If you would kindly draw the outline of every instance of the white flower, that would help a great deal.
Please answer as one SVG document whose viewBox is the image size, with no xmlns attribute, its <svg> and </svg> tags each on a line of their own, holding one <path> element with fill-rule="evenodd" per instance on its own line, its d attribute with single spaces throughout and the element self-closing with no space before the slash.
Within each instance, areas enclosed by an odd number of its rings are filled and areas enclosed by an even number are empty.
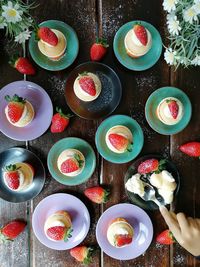
<svg viewBox="0 0 200 267">
<path fill-rule="evenodd" d="M 193 7 L 197 14 L 200 14 L 200 0 L 196 0 L 194 1 L 195 5 Z"/>
<path fill-rule="evenodd" d="M 170 17 L 167 22 L 169 31 L 172 35 L 178 35 L 180 30 L 181 30 L 181 27 L 179 25 L 179 21 L 178 21 L 176 16 L 172 17 Z"/>
<path fill-rule="evenodd" d="M 22 20 L 21 16 L 23 13 L 23 11 L 19 10 L 19 5 L 17 4 L 16 3 L 13 7 L 13 3 L 10 1 L 8 1 L 8 5 L 7 6 L 5 5 L 2 6 L 3 12 L 2 11 L 2 16 L 5 18 L 8 23 L 10 23 L 10 22 L 15 24 L 15 23 L 20 21 Z"/>
<path fill-rule="evenodd" d="M 0 29 L 5 29 L 3 28 L 7 26 L 7 25 L 1 18 L 0 23 Z"/>
<path fill-rule="evenodd" d="M 170 11 L 175 10 L 176 6 L 176 4 L 177 4 L 179 0 L 164 0 L 163 3 L 164 10 L 169 11 L 167 12 L 172 12 Z"/>
<path fill-rule="evenodd" d="M 176 51 L 172 51 L 172 48 L 169 48 L 168 50 L 167 48 L 164 54 L 164 58 L 167 63 L 167 64 L 172 65 L 175 63 L 176 59 Z"/>
<path fill-rule="evenodd" d="M 26 30 L 22 32 L 16 36 L 15 37 L 15 42 L 17 42 L 21 44 L 21 43 L 25 43 L 25 41 L 29 39 L 31 35 L 31 30 L 30 32 L 27 28 Z"/>
<path fill-rule="evenodd" d="M 196 65 L 200 66 L 200 55 L 196 55 L 196 57 L 191 61 L 191 65 L 198 66 Z"/>
<path fill-rule="evenodd" d="M 197 20 L 197 14 L 195 9 L 194 6 L 190 7 L 189 9 L 185 10 L 183 16 L 185 21 L 190 23 L 191 25 L 193 22 L 193 20 Z"/>
</svg>

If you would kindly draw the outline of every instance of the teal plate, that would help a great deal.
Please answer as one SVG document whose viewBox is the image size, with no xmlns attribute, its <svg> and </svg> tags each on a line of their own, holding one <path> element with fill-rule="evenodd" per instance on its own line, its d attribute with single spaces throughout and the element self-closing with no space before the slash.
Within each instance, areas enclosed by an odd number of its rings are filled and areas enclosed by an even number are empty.
<svg viewBox="0 0 200 267">
<path fill-rule="evenodd" d="M 192 108 L 191 103 L 188 97 L 184 92 L 177 88 L 173 87 L 162 87 L 153 92 L 149 97 L 146 103 L 145 110 L 145 114 L 147 122 L 148 122 L 152 129 L 161 134 L 166 135 L 170 135 L 175 134 L 183 130 L 188 124 L 191 118 L 192 112 Z M 174 97 L 178 99 L 182 102 L 184 109 L 184 114 L 182 118 L 177 124 L 173 125 L 167 125 L 161 122 L 158 118 L 156 113 L 157 107 L 162 100 L 168 97 Z"/>
<path fill-rule="evenodd" d="M 38 25 L 40 26 L 44 26 L 59 30 L 63 33 L 67 41 L 67 46 L 65 54 L 63 56 L 60 60 L 56 61 L 51 60 L 40 52 L 37 42 L 35 39 L 35 33 L 33 32 L 29 42 L 29 50 L 31 55 L 33 59 L 39 66 L 43 68 L 51 71 L 55 71 L 62 70 L 68 67 L 73 63 L 76 58 L 78 54 L 79 48 L 79 43 L 76 32 L 74 31 L 72 27 L 61 21 L 53 20 L 49 20 L 43 22 Z"/>
<path fill-rule="evenodd" d="M 161 55 L 162 49 L 162 40 L 160 35 L 156 28 L 152 25 L 146 22 L 142 21 L 132 21 L 125 24 L 121 27 L 120 28 L 115 35 L 114 40 L 113 46 L 115 55 L 120 63 L 130 70 L 141 71 L 151 68 L 159 59 Z M 133 25 L 137 24 L 139 23 L 149 30 L 152 36 L 152 46 L 148 53 L 143 56 L 139 58 L 134 59 L 127 55 L 124 43 L 124 39 L 128 31 L 132 29 Z"/>
<path fill-rule="evenodd" d="M 48 154 L 47 162 L 49 171 L 55 180 L 62 184 L 71 186 L 76 185 L 83 183 L 89 179 L 92 175 L 95 169 L 96 165 L 96 157 L 94 152 L 91 146 L 85 141 L 79 138 L 72 137 L 68 137 L 60 140 L 53 145 Z M 84 155 L 85 159 L 85 166 L 82 172 L 78 175 L 74 177 L 71 177 L 63 175 L 59 170 L 57 166 L 57 160 L 59 156 L 62 151 L 71 148 L 79 150 Z"/>
<path fill-rule="evenodd" d="M 124 115 L 113 115 L 107 119 L 102 122 L 98 128 L 96 133 L 95 140 L 98 152 L 100 153 L 102 157 L 110 162 L 115 163 L 125 163 L 130 161 L 134 159 L 140 152 L 143 146 L 144 140 L 143 132 L 140 126 L 135 120 L 128 116 Z M 110 150 L 107 145 L 105 141 L 106 134 L 108 130 L 112 127 L 117 125 L 122 125 L 127 127 L 132 132 L 133 136 L 133 148 L 131 152 L 127 152 L 120 154 L 115 153 Z"/>
</svg>

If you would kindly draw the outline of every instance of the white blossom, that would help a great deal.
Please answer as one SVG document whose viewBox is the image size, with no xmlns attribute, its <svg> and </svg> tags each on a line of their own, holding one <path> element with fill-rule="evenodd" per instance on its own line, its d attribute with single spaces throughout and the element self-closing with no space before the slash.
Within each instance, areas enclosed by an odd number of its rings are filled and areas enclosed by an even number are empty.
<svg viewBox="0 0 200 267">
<path fill-rule="evenodd" d="M 195 0 L 194 2 L 194 6 L 193 7 L 197 14 L 200 14 L 200 0 Z"/>
<path fill-rule="evenodd" d="M 196 55 L 196 57 L 191 61 L 191 65 L 198 66 L 200 66 L 200 55 Z"/>
<path fill-rule="evenodd" d="M 176 53 L 177 55 L 176 51 L 172 51 L 172 48 L 168 48 L 170 49 L 166 49 L 164 54 L 164 58 L 167 63 L 167 64 L 172 65 L 174 65 L 176 60 Z"/>
<path fill-rule="evenodd" d="M 15 37 L 15 42 L 17 42 L 21 44 L 21 43 L 25 43 L 25 41 L 29 39 L 31 35 L 31 30 L 30 32 L 27 28 L 26 30 L 22 32 L 16 36 Z"/>
<path fill-rule="evenodd" d="M 174 9 L 175 11 L 176 5 L 179 1 L 180 0 L 164 0 L 163 3 L 164 10 L 168 11 L 169 12 L 173 11 Z"/>
<path fill-rule="evenodd" d="M 20 8 L 18 4 L 12 5 L 14 4 L 10 1 L 8 1 L 7 6 L 5 5 L 2 6 L 2 11 L 3 9 L 2 15 L 6 20 L 9 24 L 10 22 L 15 24 L 17 22 L 21 21 L 22 19 L 21 15 L 23 14 L 23 11 L 18 9 Z"/>
<path fill-rule="evenodd" d="M 197 13 L 193 5 L 192 7 L 191 7 L 188 9 L 184 11 L 183 16 L 185 21 L 190 23 L 191 25 L 193 22 L 193 20 L 197 20 Z"/>
<path fill-rule="evenodd" d="M 179 25 L 179 21 L 178 21 L 176 16 L 172 17 L 168 17 L 168 21 L 167 21 L 169 32 L 173 35 L 178 35 L 180 30 L 181 30 L 181 27 Z"/>
</svg>

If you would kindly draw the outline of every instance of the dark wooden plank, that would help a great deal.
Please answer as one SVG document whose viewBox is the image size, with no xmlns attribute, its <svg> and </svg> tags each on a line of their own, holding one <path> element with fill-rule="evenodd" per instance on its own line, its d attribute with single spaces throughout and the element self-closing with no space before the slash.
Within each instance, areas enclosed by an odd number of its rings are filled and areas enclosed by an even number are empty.
<svg viewBox="0 0 200 267">
<path fill-rule="evenodd" d="M 140 72 L 129 71 L 122 66 L 116 59 L 112 50 L 112 44 L 114 36 L 117 31 L 123 24 L 132 20 L 143 20 L 149 22 L 155 26 L 164 38 L 164 15 L 162 9 L 162 3 L 157 1 L 132 1 L 130 0 L 126 1 L 112 0 L 110 1 L 102 0 L 102 7 L 100 6 L 99 10 L 102 15 L 100 22 L 102 26 L 99 34 L 108 39 L 110 47 L 109 52 L 104 61 L 115 69 L 121 80 L 123 88 L 123 98 L 119 107 L 114 114 L 126 114 L 136 119 L 143 129 L 145 137 L 145 143 L 142 151 L 140 155 L 144 155 L 148 153 L 159 153 L 165 156 L 169 156 L 169 137 L 160 135 L 154 132 L 148 125 L 145 119 L 144 112 L 145 102 L 151 93 L 158 88 L 169 84 L 169 69 L 162 59 L 153 67 L 148 70 Z M 108 267 L 115 266 L 169 266 L 169 247 L 157 246 L 154 240 L 150 247 L 144 255 L 137 258 L 137 259 L 125 262 L 118 261 L 111 258 L 104 254 L 103 259 L 104 266 Z M 102 171 L 103 183 L 111 185 L 113 194 L 110 202 L 104 206 L 104 210 L 113 205 L 118 203 L 127 201 L 124 191 L 124 185 L 123 183 L 124 175 L 131 163 L 119 165 L 113 164 L 103 161 L 103 169 Z M 149 213 L 154 225 L 154 231 L 155 235 L 166 227 L 158 211 Z"/>
</svg>

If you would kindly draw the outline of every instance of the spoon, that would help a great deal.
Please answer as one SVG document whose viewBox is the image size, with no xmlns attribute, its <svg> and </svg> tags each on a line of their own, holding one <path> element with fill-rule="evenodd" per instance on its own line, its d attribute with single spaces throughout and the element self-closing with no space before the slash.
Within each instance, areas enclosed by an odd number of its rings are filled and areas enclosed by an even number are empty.
<svg viewBox="0 0 200 267">
<path fill-rule="evenodd" d="M 143 196 L 139 196 L 146 201 L 152 201 L 158 205 L 159 207 L 165 205 L 165 203 L 163 200 L 162 202 L 157 200 L 157 198 L 155 196 L 155 190 L 152 186 L 147 183 L 144 182 L 145 188 L 145 194 Z"/>
</svg>

